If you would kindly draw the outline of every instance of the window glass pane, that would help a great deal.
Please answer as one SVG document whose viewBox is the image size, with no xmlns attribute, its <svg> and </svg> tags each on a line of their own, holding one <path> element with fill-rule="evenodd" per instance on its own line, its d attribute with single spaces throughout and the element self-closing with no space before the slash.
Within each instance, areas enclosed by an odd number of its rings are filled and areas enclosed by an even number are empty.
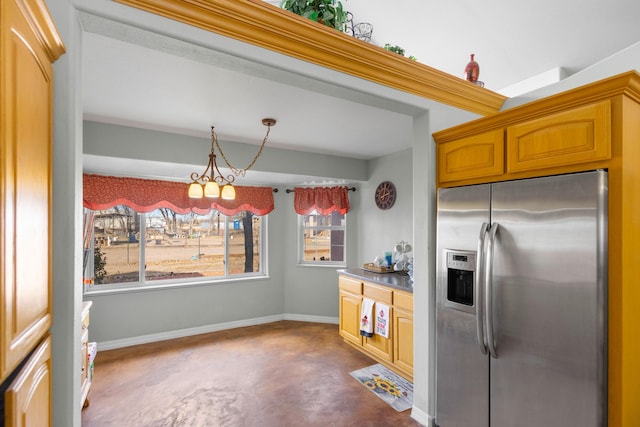
<svg viewBox="0 0 640 427">
<path fill-rule="evenodd" d="M 146 214 L 145 274 L 145 280 L 149 281 L 158 280 L 181 279 L 210 276 L 221 276 L 225 275 L 224 264 L 225 247 L 224 228 L 224 217 L 213 211 L 207 215 L 198 215 L 193 213 L 184 215 L 177 214 L 170 209 L 162 208 Z"/>
<path fill-rule="evenodd" d="M 331 245 L 331 250 L 330 257 L 331 261 L 344 261 L 344 249 L 345 235 L 344 230 L 332 230 L 330 239 Z"/>
<path fill-rule="evenodd" d="M 261 218 L 252 214 L 251 212 L 243 212 L 229 218 L 229 274 L 233 275 L 235 274 L 254 273 L 260 271 L 260 252 Z"/>
<path fill-rule="evenodd" d="M 335 212 L 328 215 L 309 214 L 302 217 L 302 229 L 303 237 L 301 258 L 303 262 L 344 262 L 345 258 L 345 252 L 344 248 L 345 242 L 345 215 Z"/>
<path fill-rule="evenodd" d="M 91 248 L 85 249 L 83 262 L 84 266 L 83 275 L 87 291 L 94 285 L 113 285 L 133 283 L 139 286 L 149 282 L 166 281 L 188 282 L 209 277 L 225 278 L 234 275 L 255 275 L 263 272 L 262 264 L 263 218 L 247 212 L 242 212 L 232 217 L 227 217 L 214 210 L 206 215 L 189 214 L 181 215 L 163 207 L 149 213 L 138 214 L 126 206 L 118 206 L 108 210 L 95 212 L 93 235 L 87 238 Z M 144 273 L 140 278 L 141 269 Z"/>
<path fill-rule="evenodd" d="M 304 225 L 304 227 L 310 227 L 317 226 L 318 224 L 317 215 L 309 214 L 311 215 L 304 215 L 303 219 Z"/>
<path fill-rule="evenodd" d="M 94 285 L 100 285 L 118 283 L 139 282 L 139 216 L 132 210 L 125 206 L 116 206 L 111 209 L 97 212 L 94 221 Z"/>
<path fill-rule="evenodd" d="M 333 212 L 332 212 L 329 218 L 330 218 L 330 225 L 332 226 L 343 227 L 344 225 L 344 214 L 341 214 L 335 211 Z"/>
</svg>

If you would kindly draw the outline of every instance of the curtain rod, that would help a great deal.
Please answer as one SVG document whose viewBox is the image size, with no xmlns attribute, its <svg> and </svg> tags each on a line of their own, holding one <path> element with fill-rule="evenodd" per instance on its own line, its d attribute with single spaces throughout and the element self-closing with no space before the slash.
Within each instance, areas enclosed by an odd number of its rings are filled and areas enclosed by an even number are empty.
<svg viewBox="0 0 640 427">
<path fill-rule="evenodd" d="M 291 193 L 295 191 L 294 189 L 285 189 L 286 193 Z M 356 187 L 350 187 L 349 186 L 348 191 L 356 191 Z"/>
</svg>

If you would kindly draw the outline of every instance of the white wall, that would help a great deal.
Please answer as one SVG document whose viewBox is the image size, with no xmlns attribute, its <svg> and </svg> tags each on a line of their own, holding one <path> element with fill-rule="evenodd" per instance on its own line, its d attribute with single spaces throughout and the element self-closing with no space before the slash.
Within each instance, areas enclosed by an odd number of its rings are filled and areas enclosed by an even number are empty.
<svg viewBox="0 0 640 427">
<path fill-rule="evenodd" d="M 360 266 L 367 262 L 372 262 L 376 256 L 383 256 L 385 251 L 392 251 L 396 243 L 403 240 L 413 244 L 412 209 L 412 150 L 404 150 L 404 151 L 370 161 L 369 168 L 368 181 L 363 184 L 360 192 L 361 212 L 358 228 L 358 258 L 352 266 Z M 391 181 L 396 187 L 397 196 L 394 205 L 389 210 L 381 210 L 375 205 L 374 196 L 377 186 L 384 181 Z"/>
<path fill-rule="evenodd" d="M 286 222 L 285 239 L 280 249 L 285 254 L 282 266 L 285 274 L 285 312 L 293 318 L 315 317 L 320 319 L 324 317 L 326 321 L 335 322 L 338 318 L 338 288 L 336 267 L 322 266 L 301 266 L 297 264 L 298 254 L 298 234 L 297 229 L 298 217 L 293 208 L 293 193 L 285 195 L 287 208 L 284 213 Z M 358 246 L 358 227 L 362 214 L 360 205 L 361 193 L 360 185 L 355 185 L 356 192 L 349 192 L 350 210 L 347 216 L 347 232 L 346 260 L 348 266 L 356 265 Z"/>
<path fill-rule="evenodd" d="M 503 110 L 515 107 L 531 101 L 572 89 L 625 72 L 633 70 L 640 70 L 640 42 L 639 42 L 613 55 L 606 59 L 572 75 L 564 80 L 520 96 L 508 99 L 503 106 Z"/>
</svg>

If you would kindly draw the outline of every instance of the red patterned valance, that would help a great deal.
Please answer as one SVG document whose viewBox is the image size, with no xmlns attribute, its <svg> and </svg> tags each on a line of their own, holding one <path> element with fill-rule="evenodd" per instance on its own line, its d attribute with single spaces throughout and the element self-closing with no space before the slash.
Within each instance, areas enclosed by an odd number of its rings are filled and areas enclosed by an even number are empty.
<svg viewBox="0 0 640 427">
<path fill-rule="evenodd" d="M 198 199 L 189 199 L 188 194 L 188 183 L 118 177 L 83 174 L 83 206 L 92 210 L 104 210 L 117 205 L 125 205 L 140 213 L 149 212 L 159 208 L 168 208 L 180 214 L 192 212 L 203 215 L 214 209 L 228 216 L 236 214 L 242 211 L 249 211 L 256 215 L 266 215 L 274 209 L 274 201 L 272 188 L 268 187 L 235 186 L 236 194 L 236 200 L 210 199 L 206 198 Z"/>
<path fill-rule="evenodd" d="M 348 212 L 349 208 L 348 187 L 327 187 L 305 188 L 298 187 L 294 189 L 294 207 L 296 212 L 301 215 L 305 215 L 310 213 L 315 210 L 319 215 L 328 215 L 334 211 L 344 214 Z"/>
</svg>

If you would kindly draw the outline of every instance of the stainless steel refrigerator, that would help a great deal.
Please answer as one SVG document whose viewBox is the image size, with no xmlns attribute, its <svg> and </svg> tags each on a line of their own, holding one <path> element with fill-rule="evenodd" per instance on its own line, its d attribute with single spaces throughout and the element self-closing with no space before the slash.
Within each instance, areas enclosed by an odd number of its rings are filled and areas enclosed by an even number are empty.
<svg viewBox="0 0 640 427">
<path fill-rule="evenodd" d="M 606 426 L 607 384 L 606 355 L 607 277 L 607 171 L 581 173 L 438 190 L 437 223 L 436 358 L 436 424 L 441 427 Z"/>
</svg>

